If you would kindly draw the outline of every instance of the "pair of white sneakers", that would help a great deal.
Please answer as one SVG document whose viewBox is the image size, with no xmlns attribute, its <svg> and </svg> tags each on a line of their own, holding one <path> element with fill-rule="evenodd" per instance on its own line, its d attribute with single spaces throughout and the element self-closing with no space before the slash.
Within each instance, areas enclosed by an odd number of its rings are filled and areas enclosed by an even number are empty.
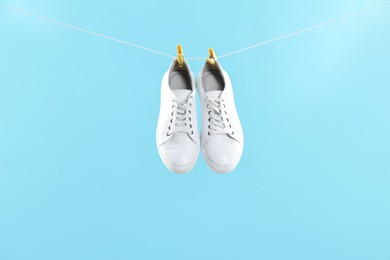
<svg viewBox="0 0 390 260">
<path fill-rule="evenodd" d="M 184 58 L 180 45 L 178 45 L 178 55 L 164 75 L 162 81 L 160 111 L 156 135 L 157 147 L 161 158 L 167 168 L 176 173 L 184 173 L 190 171 L 194 166 L 198 158 L 200 146 L 205 160 L 210 168 L 218 173 L 226 173 L 232 171 L 237 165 L 241 157 L 244 143 L 242 129 L 235 105 L 230 77 L 217 61 L 213 50 L 209 49 L 210 55 L 199 74 L 197 81 Z M 199 135 L 197 123 L 197 115 L 195 97 L 196 93 L 195 84 L 198 89 L 201 103 L 202 127 L 201 135 Z"/>
</svg>

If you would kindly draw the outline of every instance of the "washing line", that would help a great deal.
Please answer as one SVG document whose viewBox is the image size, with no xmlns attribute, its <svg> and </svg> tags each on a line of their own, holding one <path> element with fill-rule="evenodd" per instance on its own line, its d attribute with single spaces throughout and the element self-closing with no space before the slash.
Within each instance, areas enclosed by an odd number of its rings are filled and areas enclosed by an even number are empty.
<svg viewBox="0 0 390 260">
<path fill-rule="evenodd" d="M 357 12 L 351 13 L 334 19 L 293 32 L 283 35 L 277 37 L 269 40 L 258 43 L 236 50 L 223 54 L 218 56 L 218 60 L 219 59 L 234 55 L 268 44 L 288 38 L 326 26 L 350 19 L 351 18 L 363 15 L 371 11 L 389 6 L 390 2 L 386 2 L 373 6 L 365 8 Z M 173 55 L 137 44 L 126 41 L 102 34 L 73 25 L 62 22 L 43 16 L 24 10 L 0 4 L 0 7 L 9 11 L 37 19 L 43 21 L 61 26 L 97 37 L 101 38 L 136 48 L 156 54 L 172 58 L 176 58 Z M 201 60 L 206 59 L 203 57 L 191 57 L 185 59 L 189 60 Z"/>
</svg>

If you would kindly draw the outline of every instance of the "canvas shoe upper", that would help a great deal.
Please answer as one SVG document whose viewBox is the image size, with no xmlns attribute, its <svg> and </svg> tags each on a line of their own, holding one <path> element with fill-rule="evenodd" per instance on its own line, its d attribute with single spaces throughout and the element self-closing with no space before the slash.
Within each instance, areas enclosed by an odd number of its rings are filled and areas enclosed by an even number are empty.
<svg viewBox="0 0 390 260">
<path fill-rule="evenodd" d="M 198 157 L 200 144 L 199 135 L 197 128 L 197 121 L 195 97 L 195 84 L 193 75 L 187 63 L 184 60 L 184 64 L 180 66 L 177 59 L 174 60 L 170 67 L 163 77 L 161 87 L 161 94 L 160 111 L 156 133 L 156 141 L 159 154 L 164 164 L 172 171 L 178 173 L 184 173 L 190 171 L 196 163 Z"/>
</svg>

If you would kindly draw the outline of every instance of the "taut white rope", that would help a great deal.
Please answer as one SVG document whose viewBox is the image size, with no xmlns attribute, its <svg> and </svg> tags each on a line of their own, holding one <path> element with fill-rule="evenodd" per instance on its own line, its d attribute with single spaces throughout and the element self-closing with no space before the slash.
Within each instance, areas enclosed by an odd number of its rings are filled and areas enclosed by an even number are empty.
<svg viewBox="0 0 390 260">
<path fill-rule="evenodd" d="M 165 56 L 172 58 L 175 58 L 172 55 L 143 46 L 132 43 L 112 37 L 104 35 L 88 30 L 78 27 L 61 22 L 45 17 L 38 15 L 19 9 L 2 5 L 0 5 L 2 8 L 18 13 L 38 19 L 44 21 L 55 24 L 75 30 L 86 33 L 91 35 L 109 40 L 137 48 L 147 51 Z"/>
<path fill-rule="evenodd" d="M 366 13 L 372 10 L 382 8 L 386 6 L 390 5 L 390 2 L 386 2 L 372 7 L 363 9 L 359 12 L 353 13 L 322 23 L 313 26 L 294 32 L 274 38 L 274 39 L 269 40 L 246 47 L 245 48 L 234 51 L 218 56 L 218 58 L 221 58 L 236 54 L 242 52 L 274 42 L 294 36 L 300 34 L 320 28 L 325 26 L 343 21 L 353 17 L 361 15 Z"/>
<path fill-rule="evenodd" d="M 353 17 L 359 16 L 364 14 L 375 9 L 379 9 L 390 5 L 390 2 L 386 2 L 372 7 L 366 8 L 358 12 L 349 14 L 341 17 L 337 18 L 294 32 L 290 33 L 277 37 L 273 39 L 262 42 L 237 50 L 227 53 L 218 56 L 219 59 L 233 55 L 255 48 L 274 42 L 294 36 L 310 31 L 332 24 L 340 22 L 349 19 Z M 154 53 L 172 58 L 176 57 L 175 56 L 153 49 L 133 43 L 118 39 L 75 26 L 61 22 L 42 16 L 23 10 L 12 7 L 7 6 L 0 4 L 0 7 L 4 8 L 4 9 L 28 16 L 47 22 L 51 23 L 65 27 L 88 34 L 105 39 L 126 45 Z M 188 60 L 203 60 L 206 58 L 200 57 L 193 58 L 185 58 Z"/>
</svg>

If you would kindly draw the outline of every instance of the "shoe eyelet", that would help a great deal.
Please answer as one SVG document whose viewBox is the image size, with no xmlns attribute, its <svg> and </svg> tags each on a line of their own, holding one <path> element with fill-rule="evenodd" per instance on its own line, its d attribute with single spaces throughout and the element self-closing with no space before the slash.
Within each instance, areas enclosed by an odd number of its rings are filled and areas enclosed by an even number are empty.
<svg viewBox="0 0 390 260">
<path fill-rule="evenodd" d="M 210 136 L 211 135 L 210 132 L 206 133 Z"/>
<path fill-rule="evenodd" d="M 189 128 L 192 128 L 192 124 L 188 125 L 191 127 Z"/>
<path fill-rule="evenodd" d="M 167 136 L 171 136 L 170 135 L 167 131 Z"/>
<path fill-rule="evenodd" d="M 170 127 L 169 125 L 168 130 L 171 130 L 171 126 Z"/>
<path fill-rule="evenodd" d="M 226 118 L 227 122 L 229 122 L 229 118 Z"/>
<path fill-rule="evenodd" d="M 208 129 L 211 129 L 210 125 L 208 125 Z"/>
<path fill-rule="evenodd" d="M 232 135 L 236 134 L 234 133 L 236 132 L 232 131 Z"/>
<path fill-rule="evenodd" d="M 191 135 L 195 134 L 194 133 L 194 131 L 191 131 Z"/>
<path fill-rule="evenodd" d="M 229 128 L 232 128 L 231 124 L 229 124 Z"/>
<path fill-rule="evenodd" d="M 191 117 L 188 117 L 189 121 L 191 121 Z"/>
</svg>

